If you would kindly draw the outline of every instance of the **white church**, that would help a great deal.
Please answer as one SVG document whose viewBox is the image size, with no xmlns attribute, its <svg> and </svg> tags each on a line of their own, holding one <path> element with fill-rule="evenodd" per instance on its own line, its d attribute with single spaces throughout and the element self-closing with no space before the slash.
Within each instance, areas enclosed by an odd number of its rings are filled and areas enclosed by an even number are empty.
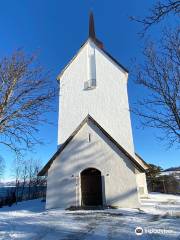
<svg viewBox="0 0 180 240">
<path fill-rule="evenodd" d="M 57 77 L 60 85 L 59 102 L 58 149 L 57 151 L 39 173 L 39 176 L 47 176 L 46 208 L 67 208 L 73 206 L 79 207 L 98 206 L 107 207 L 105 206 L 136 208 L 140 207 L 140 198 L 148 196 L 145 172 L 148 168 L 148 166 L 139 155 L 135 153 L 132 132 L 127 89 L 128 77 L 128 70 L 119 63 L 107 52 L 104 49 L 103 43 L 96 38 L 93 16 L 91 12 L 89 23 L 89 35 L 87 40 L 81 47 L 77 53 Z"/>
</svg>

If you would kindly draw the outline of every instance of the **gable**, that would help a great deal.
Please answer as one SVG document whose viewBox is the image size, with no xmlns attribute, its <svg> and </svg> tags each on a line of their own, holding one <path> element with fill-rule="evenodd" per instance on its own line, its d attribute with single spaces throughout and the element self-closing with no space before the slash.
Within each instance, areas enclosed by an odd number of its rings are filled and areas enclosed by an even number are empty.
<svg viewBox="0 0 180 240">
<path fill-rule="evenodd" d="M 115 151 L 116 151 L 116 154 L 122 155 L 131 162 L 131 164 L 141 172 L 145 172 L 145 170 L 135 159 L 107 133 L 92 117 L 88 115 L 77 128 L 65 142 L 61 146 L 58 150 L 44 167 L 39 173 L 38 175 L 41 176 L 46 175 L 49 168 L 50 168 L 54 161 L 57 157 L 60 157 L 60 155 L 69 145 L 74 139 L 77 134 L 79 134 L 80 130 L 82 133 L 82 130 L 85 125 L 85 124 L 91 127 L 103 140 L 107 144 Z M 89 137 L 89 136 L 86 135 L 86 141 L 88 141 Z M 73 154 L 72 150 L 71 153 L 72 154 Z"/>
<path fill-rule="evenodd" d="M 131 161 L 106 137 L 98 127 L 91 122 L 86 122 L 74 137 L 64 149 L 57 157 L 52 164 L 48 172 L 48 176 L 53 176 L 60 172 L 64 175 L 72 175 L 66 173 L 71 173 L 76 176 L 84 169 L 89 168 L 95 168 L 100 170 L 103 175 L 109 173 L 118 176 L 126 173 L 127 176 L 132 176 L 135 172 L 135 167 Z M 90 139 L 88 138 L 90 133 Z"/>
<path fill-rule="evenodd" d="M 96 42 L 89 38 L 88 39 L 83 45 L 82 43 L 82 45 L 75 55 L 74 56 L 63 69 L 60 73 L 57 78 L 57 80 L 60 80 L 63 75 L 65 72 L 71 65 L 74 61 L 77 61 L 79 56 L 82 52 L 83 51 L 85 51 L 85 49 L 88 43 L 91 42 L 95 45 L 97 50 L 99 51 L 108 58 L 110 62 L 120 69 L 122 71 L 127 74 L 128 72 L 127 68 L 125 67 L 121 64 L 105 50 L 104 49 L 99 47 L 99 46 Z"/>
<path fill-rule="evenodd" d="M 67 64 L 62 70 L 57 77 L 57 80 L 60 80 L 67 69 L 70 70 L 69 68 L 70 68 L 72 64 L 73 64 L 77 61 L 78 61 L 81 56 L 82 54 L 83 56 L 83 52 L 87 51 L 85 49 L 87 45 L 88 41 L 86 41 L 80 48 L 76 53 L 74 56 Z"/>
</svg>

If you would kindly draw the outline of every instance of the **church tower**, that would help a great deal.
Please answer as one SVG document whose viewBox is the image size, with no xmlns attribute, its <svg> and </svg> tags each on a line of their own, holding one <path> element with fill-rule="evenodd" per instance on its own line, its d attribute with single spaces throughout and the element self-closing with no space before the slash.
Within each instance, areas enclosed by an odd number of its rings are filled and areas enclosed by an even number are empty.
<svg viewBox="0 0 180 240">
<path fill-rule="evenodd" d="M 127 90 L 128 70 L 115 60 L 110 54 L 105 51 L 103 44 L 96 36 L 93 16 L 91 12 L 89 23 L 89 35 L 87 40 L 73 58 L 59 75 L 58 79 L 60 83 L 59 106 L 58 143 L 58 149 L 38 174 L 40 176 L 47 176 L 47 182 L 46 205 L 47 209 L 60 207 L 65 209 L 71 206 L 78 207 L 108 207 L 106 206 L 140 208 L 140 196 L 147 197 L 147 189 L 145 172 L 148 166 L 134 151 Z"/>
<path fill-rule="evenodd" d="M 93 15 L 91 12 L 89 20 L 89 35 L 87 40 L 73 58 L 59 75 L 58 79 L 60 83 L 59 104 L 58 142 L 58 145 L 62 145 L 83 120 L 89 115 L 93 117 L 108 133 L 113 138 L 128 152 L 132 155 L 134 155 L 134 148 L 130 116 L 127 90 L 128 76 L 128 70 L 119 63 L 105 50 L 102 42 L 98 40 L 96 36 Z"/>
</svg>

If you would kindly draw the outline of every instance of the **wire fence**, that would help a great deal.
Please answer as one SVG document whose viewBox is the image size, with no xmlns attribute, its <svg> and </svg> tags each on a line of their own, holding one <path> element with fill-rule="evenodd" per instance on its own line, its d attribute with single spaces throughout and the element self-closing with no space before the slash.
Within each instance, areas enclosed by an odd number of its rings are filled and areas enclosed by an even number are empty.
<svg viewBox="0 0 180 240">
<path fill-rule="evenodd" d="M 147 183 L 148 191 L 153 192 L 158 192 L 170 194 L 180 194 L 180 179 L 177 179 L 173 176 L 158 176 L 160 177 L 150 178 L 152 177 L 147 177 Z"/>
<path fill-rule="evenodd" d="M 46 196 L 46 185 L 42 184 L 44 185 L 32 186 L 20 186 L 6 187 L 2 187 L 0 190 L 0 207 L 7 206 L 7 205 L 10 206 L 15 203 L 22 201 L 30 200 L 34 199 L 41 198 L 45 200 Z"/>
</svg>

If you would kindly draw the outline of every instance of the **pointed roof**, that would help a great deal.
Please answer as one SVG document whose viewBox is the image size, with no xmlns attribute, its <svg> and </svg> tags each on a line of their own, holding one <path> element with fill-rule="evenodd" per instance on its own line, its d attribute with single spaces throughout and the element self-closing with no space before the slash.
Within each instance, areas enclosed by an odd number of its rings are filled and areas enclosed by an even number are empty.
<svg viewBox="0 0 180 240">
<path fill-rule="evenodd" d="M 89 21 L 89 38 L 95 39 L 96 38 L 95 31 L 94 21 L 94 17 L 92 12 L 90 12 Z"/>
<path fill-rule="evenodd" d="M 146 170 L 150 168 L 149 164 L 144 161 L 144 160 L 139 154 L 135 153 L 135 157 L 138 162 L 145 168 L 143 169 L 147 169 Z"/>
<path fill-rule="evenodd" d="M 130 154 L 117 142 L 96 122 L 90 115 L 87 115 L 87 116 L 80 124 L 70 136 L 60 147 L 52 157 L 42 169 L 38 174 L 38 176 L 42 176 L 46 175 L 48 170 L 53 162 L 55 160 L 71 141 L 84 125 L 85 123 L 89 123 L 90 122 L 94 124 L 109 140 L 110 141 L 125 155 L 140 172 L 146 172 L 146 170 L 144 167 L 144 165 L 139 162 Z"/>
<path fill-rule="evenodd" d="M 110 61 L 111 60 L 119 67 L 124 71 L 127 73 L 129 73 L 128 69 L 121 64 L 104 49 L 104 47 L 103 42 L 102 42 L 96 37 L 95 28 L 94 17 L 92 12 L 90 12 L 89 19 L 89 32 L 88 39 L 82 44 L 80 48 L 74 56 L 67 64 L 58 75 L 57 80 L 60 80 L 61 75 L 62 76 L 66 69 L 67 69 L 77 56 L 84 46 L 85 46 L 89 39 L 102 51 L 105 55 L 109 57 Z"/>
<path fill-rule="evenodd" d="M 90 12 L 89 19 L 89 37 L 100 49 L 104 49 L 102 48 L 104 47 L 102 42 L 96 38 L 95 27 L 94 21 L 94 17 L 92 12 Z"/>
</svg>

